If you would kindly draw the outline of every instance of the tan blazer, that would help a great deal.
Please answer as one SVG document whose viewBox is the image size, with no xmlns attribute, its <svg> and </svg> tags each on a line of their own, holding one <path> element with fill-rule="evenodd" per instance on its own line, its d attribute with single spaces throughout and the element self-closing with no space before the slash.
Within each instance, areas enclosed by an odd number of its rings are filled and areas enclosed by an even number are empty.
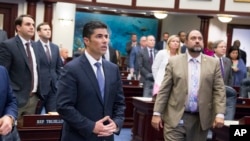
<svg viewBox="0 0 250 141">
<path fill-rule="evenodd" d="M 188 71 L 187 54 L 182 54 L 177 56 L 169 58 L 169 62 L 167 65 L 165 75 L 158 95 L 154 107 L 154 112 L 158 112 L 162 114 L 164 123 L 169 125 L 171 127 L 176 127 L 183 115 L 185 108 L 185 101 L 187 100 L 188 92 Z M 225 92 L 225 88 L 220 69 L 219 61 L 209 56 L 203 55 L 201 57 L 201 65 L 200 86 L 198 95 L 199 103 L 198 101 L 200 120 L 202 129 L 205 130 L 211 127 L 216 114 L 220 113 L 223 114 L 225 113 L 225 105 L 226 101 Z"/>
</svg>

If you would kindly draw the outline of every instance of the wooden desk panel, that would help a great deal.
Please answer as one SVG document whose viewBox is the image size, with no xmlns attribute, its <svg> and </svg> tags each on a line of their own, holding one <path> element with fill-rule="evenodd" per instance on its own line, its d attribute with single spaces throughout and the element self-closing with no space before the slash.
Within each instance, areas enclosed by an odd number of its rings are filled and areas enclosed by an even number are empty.
<svg viewBox="0 0 250 141">
<path fill-rule="evenodd" d="M 159 132 L 152 127 L 151 124 L 151 120 L 153 113 L 153 109 L 154 103 L 151 98 L 143 98 L 146 100 L 142 100 L 142 98 L 134 97 L 133 99 L 133 103 L 135 108 L 134 113 L 134 120 L 133 133 L 133 137 L 132 141 L 164 141 L 163 136 L 163 130 L 162 130 Z"/>
<path fill-rule="evenodd" d="M 132 101 L 132 97 L 136 96 L 141 97 L 143 94 L 143 88 L 138 86 L 123 86 L 123 87 L 125 98 L 126 107 L 125 112 L 125 119 L 123 127 L 126 128 L 132 128 L 133 126 L 133 115 L 134 107 Z"/>
<path fill-rule="evenodd" d="M 21 141 L 59 141 L 60 139 L 62 126 L 63 120 L 57 115 L 25 115 L 23 121 L 23 127 L 18 127 L 18 131 L 21 139 Z"/>
<path fill-rule="evenodd" d="M 21 141 L 60 141 L 61 131 L 61 127 L 49 127 L 45 128 L 18 128 L 20 139 L 21 137 Z"/>
<path fill-rule="evenodd" d="M 246 98 L 237 98 L 236 108 L 235 119 L 239 119 L 245 116 L 250 116 L 250 99 Z"/>
<path fill-rule="evenodd" d="M 229 141 L 230 136 L 229 133 L 229 126 L 224 126 L 221 128 L 216 128 L 212 129 L 213 134 L 212 141 Z"/>
</svg>

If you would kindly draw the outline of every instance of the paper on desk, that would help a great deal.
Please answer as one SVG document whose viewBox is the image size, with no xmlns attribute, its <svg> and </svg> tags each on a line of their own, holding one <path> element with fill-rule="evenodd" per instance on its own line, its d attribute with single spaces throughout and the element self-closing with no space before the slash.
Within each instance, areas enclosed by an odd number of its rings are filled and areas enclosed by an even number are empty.
<svg viewBox="0 0 250 141">
<path fill-rule="evenodd" d="M 152 101 L 152 98 L 150 97 L 133 97 L 133 98 L 143 101 L 148 101 L 148 102 Z"/>
<path fill-rule="evenodd" d="M 239 121 L 237 120 L 225 120 L 224 123 L 225 126 L 235 125 L 239 125 Z"/>
</svg>

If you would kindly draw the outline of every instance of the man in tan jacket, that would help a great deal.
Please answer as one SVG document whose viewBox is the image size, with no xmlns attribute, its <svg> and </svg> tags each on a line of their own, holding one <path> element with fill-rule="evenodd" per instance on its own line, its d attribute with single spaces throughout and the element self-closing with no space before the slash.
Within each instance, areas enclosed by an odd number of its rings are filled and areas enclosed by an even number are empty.
<svg viewBox="0 0 250 141">
<path fill-rule="evenodd" d="M 203 46 L 203 38 L 201 32 L 193 29 L 187 36 L 186 44 L 187 46 L 187 53 L 179 55 L 169 59 L 169 62 L 167 66 L 165 75 L 158 95 L 154 107 L 154 114 L 152 118 L 152 126 L 158 130 L 163 127 L 163 121 L 164 123 L 164 137 L 165 141 L 177 141 L 181 140 L 192 141 L 206 141 L 207 134 L 210 127 L 222 127 L 224 123 L 225 104 L 226 100 L 224 83 L 222 78 L 219 61 L 211 57 L 204 55 L 201 53 Z"/>
</svg>

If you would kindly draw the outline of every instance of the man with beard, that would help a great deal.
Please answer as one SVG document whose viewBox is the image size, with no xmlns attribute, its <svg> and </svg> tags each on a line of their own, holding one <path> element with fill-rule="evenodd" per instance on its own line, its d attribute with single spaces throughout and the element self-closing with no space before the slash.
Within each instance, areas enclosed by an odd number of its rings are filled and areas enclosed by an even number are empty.
<svg viewBox="0 0 250 141">
<path fill-rule="evenodd" d="M 204 141 L 205 141 L 209 130 L 212 126 L 218 128 L 222 127 L 224 123 L 225 103 L 226 102 L 225 95 L 225 90 L 222 76 L 221 74 L 219 61 L 209 56 L 204 55 L 201 53 L 203 46 L 203 38 L 201 32 L 193 29 L 187 36 L 186 47 L 187 45 L 187 53 L 170 58 L 166 68 L 166 73 L 159 92 L 156 99 L 151 125 L 158 130 L 163 127 L 164 122 L 164 138 L 166 141 L 171 140 Z"/>
</svg>

